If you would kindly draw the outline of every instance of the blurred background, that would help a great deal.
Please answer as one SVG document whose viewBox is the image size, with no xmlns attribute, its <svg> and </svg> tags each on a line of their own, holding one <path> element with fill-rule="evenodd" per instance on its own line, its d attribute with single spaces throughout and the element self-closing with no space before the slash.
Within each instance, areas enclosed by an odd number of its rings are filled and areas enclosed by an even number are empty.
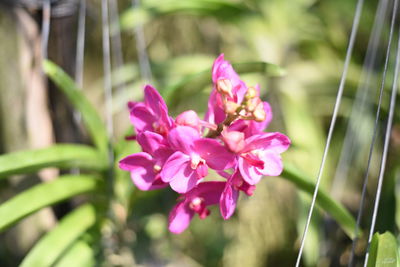
<svg viewBox="0 0 400 267">
<path fill-rule="evenodd" d="M 16 151 L 46 147 L 56 143 L 92 144 L 79 116 L 67 98 L 43 73 L 41 62 L 46 57 L 53 61 L 72 77 L 104 120 L 111 114 L 113 118 L 112 140 L 116 162 L 124 156 L 140 151 L 135 141 L 126 141 L 125 136 L 133 133 L 126 104 L 130 101 L 141 101 L 143 84 L 152 83 L 165 98 L 172 116 L 191 108 L 204 115 L 212 86 L 210 70 L 214 59 L 221 53 L 236 67 L 242 78 L 249 85 L 260 84 L 262 98 L 272 104 L 274 119 L 267 131 L 279 131 L 291 137 L 293 145 L 283 156 L 285 162 L 293 164 L 314 181 L 320 164 L 342 70 L 357 1 L 339 0 L 162 0 L 103 0 L 52 0 L 49 7 L 41 0 L 0 0 L 0 153 L 5 155 Z M 194 219 L 189 229 L 177 236 L 167 232 L 168 214 L 178 197 L 170 189 L 142 192 L 134 187 L 127 173 L 114 168 L 111 190 L 81 194 L 42 209 L 0 233 L 0 266 L 17 266 L 45 234 L 55 227 L 62 218 L 81 203 L 88 202 L 107 212 L 97 212 L 96 224 L 78 238 L 79 247 L 69 245 L 50 266 L 202 266 L 294 266 L 311 197 L 280 177 L 264 178 L 251 198 L 241 196 L 235 215 L 227 222 L 222 219 L 216 206 L 206 220 Z M 373 130 L 379 85 L 381 81 L 393 1 L 366 1 L 364 5 L 338 120 L 321 187 L 356 217 Z M 326 213 L 318 209 L 314 215 L 304 251 L 302 266 L 347 266 L 351 249 L 351 240 Z M 400 213 L 396 204 L 399 200 L 397 183 L 400 139 L 399 111 L 394 125 L 376 231 L 398 233 Z M 374 151 L 361 226 L 368 232 L 375 193 L 393 71 L 390 66 L 385 88 L 377 141 Z M 58 176 L 72 171 L 48 168 L 34 174 L 9 176 L 0 180 L 0 204 L 39 184 L 53 181 Z M 104 41 L 104 1 L 108 4 L 108 18 L 112 93 L 112 99 L 104 90 Z M 366 247 L 366 237 L 362 237 L 356 247 L 356 259 L 363 259 Z M 78 251 L 71 262 L 63 260 L 72 247 Z M 47 48 L 45 42 L 47 17 L 50 23 Z M 83 62 L 79 61 L 80 51 L 84 51 Z M 112 109 L 105 104 L 112 100 Z"/>
</svg>

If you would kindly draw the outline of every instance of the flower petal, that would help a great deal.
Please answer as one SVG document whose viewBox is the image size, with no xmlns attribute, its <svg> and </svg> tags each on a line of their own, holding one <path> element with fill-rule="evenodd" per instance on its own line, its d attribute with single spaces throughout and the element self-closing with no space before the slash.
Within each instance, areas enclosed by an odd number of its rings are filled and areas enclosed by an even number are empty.
<svg viewBox="0 0 400 267">
<path fill-rule="evenodd" d="M 131 122 L 135 128 L 136 132 L 139 133 L 147 130 L 148 131 L 153 131 L 153 123 L 155 122 L 155 118 L 154 116 L 148 108 L 143 105 L 139 104 L 138 104 L 131 110 L 130 114 L 130 118 Z"/>
<path fill-rule="evenodd" d="M 161 183 L 157 180 L 157 175 L 154 171 L 154 165 L 153 158 L 148 154 L 144 152 L 140 152 L 126 157 L 119 162 L 119 167 L 124 170 L 131 171 L 131 178 L 135 185 L 141 190 L 145 191 L 165 187 L 165 184 Z"/>
<path fill-rule="evenodd" d="M 265 162 L 264 163 L 264 168 L 259 170 L 263 175 L 270 176 L 279 176 L 282 172 L 283 169 L 283 165 L 282 160 L 280 154 L 272 152 L 266 151 L 265 152 L 260 154 L 260 159 Z"/>
<path fill-rule="evenodd" d="M 229 151 L 221 144 L 217 140 L 208 138 L 203 138 L 194 141 L 195 152 L 200 155 L 200 157 L 204 159 L 209 167 L 216 170 L 223 170 L 232 167 L 235 161 L 235 155 Z"/>
<path fill-rule="evenodd" d="M 246 139 L 246 147 L 242 152 L 242 153 L 254 150 L 268 150 L 272 152 L 272 151 L 276 153 L 281 153 L 287 150 L 290 145 L 290 139 L 286 136 L 278 132 L 274 132 L 276 133 L 265 133 L 252 136 L 250 138 Z"/>
<path fill-rule="evenodd" d="M 227 182 L 223 192 L 222 191 L 220 202 L 220 211 L 222 216 L 225 220 L 230 218 L 233 214 L 235 210 L 237 201 L 239 196 L 239 191 L 234 189 L 234 188 L 230 182 Z"/>
<path fill-rule="evenodd" d="M 155 151 L 159 149 L 164 140 L 164 138 L 160 135 L 156 133 L 150 131 L 146 131 L 141 133 L 137 135 L 137 141 L 140 145 L 142 147 L 143 151 L 148 153 L 154 156 Z"/>
<path fill-rule="evenodd" d="M 182 194 L 182 193 L 186 193 L 191 190 L 202 180 L 201 178 L 196 171 L 197 170 L 192 170 L 189 163 L 188 162 L 184 168 L 184 176 L 178 176 L 173 179 L 170 183 L 171 188 L 175 191 Z"/>
<path fill-rule="evenodd" d="M 194 211 L 189 208 L 187 202 L 185 201 L 181 201 L 183 202 L 180 202 L 174 207 L 170 213 L 169 218 L 169 231 L 175 234 L 179 234 L 183 232 L 189 225 L 194 215 Z"/>
<path fill-rule="evenodd" d="M 251 185 L 254 185 L 258 183 L 262 177 L 262 175 L 259 171 L 259 169 L 247 163 L 247 161 L 241 157 L 239 157 L 238 161 L 238 165 L 240 172 L 240 173 L 245 181 Z"/>
<path fill-rule="evenodd" d="M 198 139 L 200 138 L 200 136 L 199 132 L 192 128 L 187 126 L 177 126 L 177 127 L 171 130 L 168 135 L 168 140 L 172 148 L 180 151 L 184 153 L 190 155 L 193 150 L 193 142 Z"/>
<path fill-rule="evenodd" d="M 150 85 L 146 85 L 144 89 L 144 94 L 145 102 L 146 106 L 150 108 L 154 113 L 157 117 L 161 117 L 161 114 L 166 112 L 168 114 L 168 110 L 165 102 L 161 96 L 155 88 Z"/>
<path fill-rule="evenodd" d="M 161 171 L 160 176 L 161 174 L 161 179 L 165 182 L 169 182 L 173 180 L 174 179 L 185 179 L 191 174 L 188 174 L 186 169 L 188 165 L 190 169 L 190 158 L 188 155 L 184 154 L 181 152 L 177 151 L 171 155 L 165 163 Z"/>
</svg>

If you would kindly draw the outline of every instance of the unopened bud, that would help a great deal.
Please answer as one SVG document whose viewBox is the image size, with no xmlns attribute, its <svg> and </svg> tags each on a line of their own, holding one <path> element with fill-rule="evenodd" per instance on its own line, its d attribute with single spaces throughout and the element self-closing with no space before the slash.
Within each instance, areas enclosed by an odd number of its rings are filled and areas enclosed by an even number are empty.
<svg viewBox="0 0 400 267">
<path fill-rule="evenodd" d="M 232 151 L 236 153 L 242 151 L 245 147 L 245 140 L 244 142 L 245 137 L 243 132 L 235 131 L 229 131 L 225 130 L 221 132 L 222 139 L 228 148 Z"/>
<path fill-rule="evenodd" d="M 253 113 L 253 114 L 255 121 L 260 122 L 264 121 L 266 119 L 266 115 L 263 104 L 262 102 L 258 104 L 254 112 Z"/>
<path fill-rule="evenodd" d="M 262 105 L 262 102 L 260 98 L 256 96 L 256 97 L 253 98 L 248 100 L 246 104 L 246 111 L 250 112 L 251 113 L 255 111 L 261 102 Z"/>
<path fill-rule="evenodd" d="M 197 130 L 200 130 L 201 126 L 200 124 L 200 120 L 196 112 L 192 110 L 187 110 L 189 111 L 186 111 L 177 116 L 175 121 L 178 125 L 187 126 L 191 127 Z"/>
<path fill-rule="evenodd" d="M 216 88 L 219 93 L 233 97 L 232 92 L 232 83 L 227 79 L 221 79 L 217 81 L 217 85 Z"/>
<path fill-rule="evenodd" d="M 257 90 L 253 87 L 249 87 L 245 95 L 245 98 L 248 100 L 252 99 L 258 96 L 258 94 Z"/>
<path fill-rule="evenodd" d="M 224 105 L 224 109 L 226 113 L 231 115 L 235 114 L 237 110 L 240 106 L 240 105 L 232 101 L 227 101 Z"/>
</svg>

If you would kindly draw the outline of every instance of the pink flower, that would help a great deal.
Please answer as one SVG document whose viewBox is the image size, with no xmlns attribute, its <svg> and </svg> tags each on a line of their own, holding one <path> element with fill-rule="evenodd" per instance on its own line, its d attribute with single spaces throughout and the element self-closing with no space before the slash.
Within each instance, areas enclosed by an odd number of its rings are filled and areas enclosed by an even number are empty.
<svg viewBox="0 0 400 267">
<path fill-rule="evenodd" d="M 144 131 L 152 131 L 164 135 L 171 129 L 173 125 L 173 121 L 168 115 L 168 110 L 166 105 L 164 101 L 155 88 L 147 84 L 144 89 L 144 103 L 135 103 L 131 102 L 127 104 L 130 110 L 130 115 L 131 121 L 135 128 L 137 133 L 140 133 Z"/>
<path fill-rule="evenodd" d="M 157 189 L 165 187 L 169 185 L 161 180 L 160 173 L 165 162 L 173 152 L 173 151 L 164 144 L 164 138 L 160 135 L 149 131 L 145 131 L 137 136 L 137 142 L 141 145 L 144 152 L 137 153 L 126 157 L 119 162 L 119 167 L 124 170 L 130 171 L 132 180 L 139 189 L 144 191 Z"/>
<path fill-rule="evenodd" d="M 193 189 L 185 194 L 181 196 L 179 204 L 178 202 L 170 213 L 169 218 L 169 230 L 173 233 L 177 234 L 181 233 L 189 226 L 190 222 L 195 214 L 197 213 L 201 219 L 205 218 L 211 213 L 207 208 L 208 206 L 217 204 L 220 200 L 221 194 L 225 186 L 225 182 L 203 182 Z"/>
<path fill-rule="evenodd" d="M 245 148 L 238 153 L 238 167 L 243 178 L 249 185 L 254 185 L 258 183 L 263 175 L 268 176 L 279 176 L 283 170 L 283 166 L 280 154 L 285 151 L 286 151 L 290 144 L 290 139 L 281 133 L 275 132 L 277 133 L 264 133 L 251 136 L 245 140 L 246 145 Z"/>
<path fill-rule="evenodd" d="M 239 192 L 242 191 L 249 196 L 253 195 L 255 189 L 255 185 L 251 185 L 246 182 L 241 175 L 239 170 L 237 170 L 230 176 L 226 177 L 227 179 L 224 189 L 221 195 L 220 202 L 220 210 L 222 217 L 226 220 L 230 218 L 233 215 L 239 195 Z"/>
<path fill-rule="evenodd" d="M 187 126 L 178 126 L 171 130 L 168 135 L 168 140 L 172 149 L 177 150 L 168 159 L 161 172 L 161 177 L 164 182 L 169 183 L 172 189 L 179 193 L 185 193 L 189 191 L 199 183 L 203 177 L 207 176 L 209 167 L 216 170 L 223 170 L 231 167 L 234 162 L 234 155 L 231 153 L 215 139 L 206 138 L 202 138 L 197 130 Z"/>
</svg>

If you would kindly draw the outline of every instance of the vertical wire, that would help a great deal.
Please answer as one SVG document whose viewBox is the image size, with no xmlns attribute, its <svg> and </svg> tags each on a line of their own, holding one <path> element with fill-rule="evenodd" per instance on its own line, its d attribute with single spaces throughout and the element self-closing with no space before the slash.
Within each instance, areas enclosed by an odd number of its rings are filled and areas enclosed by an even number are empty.
<svg viewBox="0 0 400 267">
<path fill-rule="evenodd" d="M 106 110 L 105 109 L 106 115 L 106 119 L 107 129 L 110 139 L 113 135 L 113 127 L 112 104 L 112 88 L 111 77 L 110 42 L 109 38 L 110 36 L 109 26 L 108 9 L 108 0 L 102 0 L 101 4 L 102 12 L 102 28 L 103 58 L 104 80 L 104 90 Z"/>
<path fill-rule="evenodd" d="M 110 0 L 109 4 L 110 12 L 110 19 L 111 23 L 114 27 L 114 31 L 112 31 L 111 38 L 111 47 L 113 63 L 115 69 L 118 69 L 123 66 L 124 62 L 123 58 L 122 49 L 121 34 L 119 22 L 118 7 L 118 5 L 117 0 Z M 123 89 L 125 87 L 123 83 L 116 88 L 119 91 Z"/>
<path fill-rule="evenodd" d="M 365 257 L 364 263 L 364 267 L 366 267 L 368 262 L 370 245 L 374 231 L 375 227 L 378 209 L 381 193 L 386 164 L 392 126 L 393 120 L 396 101 L 397 92 L 398 84 L 398 79 L 400 68 L 400 26 L 399 28 L 399 32 L 397 48 L 397 52 L 395 64 L 395 72 L 391 92 L 388 120 L 387 122 L 384 143 L 384 149 L 382 153 L 382 159 L 380 169 L 376 194 L 373 212 L 371 226 L 369 234 L 368 243 L 368 248 Z M 395 0 L 394 12 L 397 12 L 397 0 Z"/>
<path fill-rule="evenodd" d="M 364 0 L 358 0 L 350 37 L 349 44 L 347 49 L 343 72 L 341 78 L 333 113 L 330 125 L 327 139 L 321 163 L 318 174 L 315 188 L 304 231 L 303 234 L 299 251 L 295 266 L 299 267 L 306 239 L 314 208 L 322 175 L 324 168 L 330 145 L 340 105 L 343 93 L 345 82 L 347 75 L 351 57 L 355 41 L 362 10 Z"/>
<path fill-rule="evenodd" d="M 48 55 L 47 53 L 48 47 L 49 34 L 50 30 L 50 25 L 51 5 L 50 0 L 43 0 L 42 13 L 42 42 L 41 40 L 42 48 L 42 57 L 43 59 L 47 59 Z"/>
<path fill-rule="evenodd" d="M 136 45 L 137 49 L 139 63 L 141 74 L 144 79 L 149 82 L 152 80 L 152 75 L 151 68 L 148 55 L 146 50 L 146 46 L 144 33 L 142 25 L 139 25 L 134 28 L 134 33 L 136 41 Z M 132 0 L 132 6 L 133 8 L 137 8 L 140 4 L 139 0 Z"/>
<path fill-rule="evenodd" d="M 380 38 L 386 17 L 388 6 L 388 0 L 380 0 L 378 6 L 373 25 L 372 33 L 369 40 L 363 68 L 363 73 L 360 80 L 355 99 L 346 131 L 341 153 L 339 159 L 336 172 L 331 187 L 331 193 L 336 199 L 340 200 L 342 195 L 344 185 L 348 175 L 349 168 L 353 159 L 360 136 L 363 131 L 360 131 L 365 123 L 361 118 L 372 104 L 367 104 L 367 96 L 371 95 L 371 78 L 379 46 Z"/>
<path fill-rule="evenodd" d="M 378 131 L 378 126 L 380 113 L 383 94 L 390 57 L 391 46 L 394 29 L 394 26 L 396 19 L 398 0 L 395 0 L 393 10 L 391 21 L 389 37 L 386 54 L 383 73 L 382 78 L 379 95 L 378 104 L 376 112 L 375 119 L 373 134 L 371 142 L 370 147 L 367 164 L 367 168 L 365 172 L 364 180 L 362 190 L 361 198 L 359 206 L 359 210 L 357 215 L 357 219 L 355 229 L 354 228 L 355 237 L 352 243 L 352 247 L 351 254 L 348 266 L 349 267 L 353 266 L 354 257 L 356 244 L 358 240 L 357 236 L 360 226 L 363 213 L 364 204 L 366 195 L 366 190 L 368 182 L 370 166 L 372 158 L 373 151 L 375 146 L 376 139 Z"/>
<path fill-rule="evenodd" d="M 78 18 L 77 44 L 76 52 L 75 77 L 75 81 L 79 88 L 82 88 L 83 84 L 83 75 L 84 59 L 85 39 L 85 35 L 86 13 L 86 0 L 81 0 L 80 2 Z"/>
</svg>

